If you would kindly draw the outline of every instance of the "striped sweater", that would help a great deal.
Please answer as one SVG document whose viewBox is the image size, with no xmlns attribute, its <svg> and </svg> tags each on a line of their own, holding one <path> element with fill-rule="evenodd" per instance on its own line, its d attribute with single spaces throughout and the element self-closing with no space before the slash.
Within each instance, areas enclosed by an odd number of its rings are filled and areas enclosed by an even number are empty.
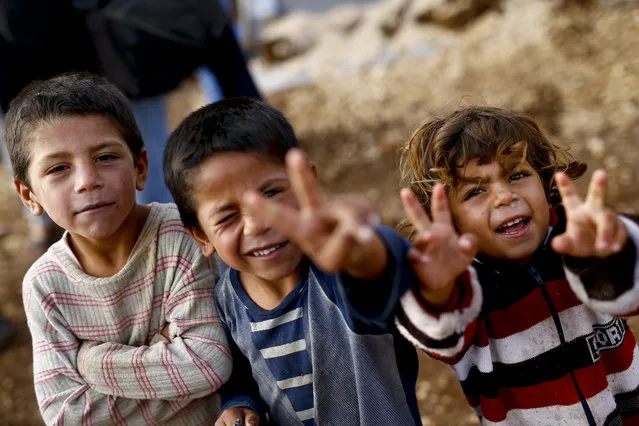
<svg viewBox="0 0 639 426">
<path fill-rule="evenodd" d="M 639 424 L 639 353 L 634 336 L 620 316 L 636 314 L 639 304 L 639 271 L 636 267 L 639 242 L 639 226 L 623 217 L 631 237 L 623 252 L 600 261 L 563 258 L 550 249 L 549 240 L 563 231 L 566 222 L 560 218 L 528 266 L 478 257 L 461 277 L 448 305 L 438 310 L 430 308 L 416 291 L 411 290 L 402 297 L 396 315 L 396 322 L 401 333 L 417 347 L 452 366 L 458 376 L 467 399 L 486 425 L 516 425 L 529 424 L 552 425 L 626 425 Z"/>
<path fill-rule="evenodd" d="M 230 376 L 232 366 L 230 352 L 212 295 L 213 286 L 218 274 L 216 266 L 203 257 L 197 245 L 186 232 L 174 204 L 154 204 L 126 265 L 113 277 L 98 278 L 85 274 L 68 245 L 67 236 L 52 246 L 28 271 L 23 282 L 24 305 L 33 342 L 33 364 L 36 395 L 41 413 L 47 424 L 88 425 L 212 424 L 219 410 L 219 397 L 214 393 Z M 158 334 L 167 324 L 172 340 L 158 339 Z"/>
</svg>

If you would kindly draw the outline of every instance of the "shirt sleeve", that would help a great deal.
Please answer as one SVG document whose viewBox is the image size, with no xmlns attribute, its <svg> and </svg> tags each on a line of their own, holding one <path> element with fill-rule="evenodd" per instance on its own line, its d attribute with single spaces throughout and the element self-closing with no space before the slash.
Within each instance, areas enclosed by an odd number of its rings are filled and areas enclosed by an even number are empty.
<svg viewBox="0 0 639 426">
<path fill-rule="evenodd" d="M 395 322 L 401 334 L 416 347 L 434 357 L 450 364 L 454 364 L 461 358 L 473 341 L 477 328 L 477 324 L 483 301 L 483 297 L 475 269 L 470 265 L 466 271 L 459 277 L 454 291 L 448 304 L 438 309 L 431 307 L 421 296 L 416 288 L 412 289 L 404 294 L 401 299 L 395 317 Z"/>
<path fill-rule="evenodd" d="M 231 354 L 219 315 L 214 302 L 213 289 L 217 270 L 209 266 L 208 259 L 196 254 L 189 267 L 171 287 L 169 296 L 165 303 L 165 316 L 172 341 L 168 343 L 163 341 L 149 346 L 134 347 L 116 343 L 103 343 L 92 347 L 84 353 L 82 375 L 91 388 L 103 394 L 136 399 L 194 399 L 208 395 L 218 390 L 230 377 L 232 366 Z"/>
<path fill-rule="evenodd" d="M 341 285 L 350 311 L 353 316 L 363 321 L 373 323 L 386 329 L 392 326 L 393 315 L 400 298 L 414 283 L 415 279 L 406 256 L 411 244 L 395 231 L 385 226 L 379 226 L 376 230 L 386 247 L 388 255 L 388 263 L 382 276 L 374 280 L 366 280 L 356 279 L 345 274 L 340 275 Z"/>
<path fill-rule="evenodd" d="M 603 259 L 579 259 L 567 257 L 564 260 L 564 270 L 568 281 L 576 296 L 586 305 L 598 312 L 620 316 L 634 315 L 639 313 L 639 267 L 637 269 L 639 240 L 639 225 L 634 221 L 626 217 L 620 217 L 628 231 L 628 240 L 623 250 L 618 253 Z"/>
<path fill-rule="evenodd" d="M 220 415 L 227 409 L 235 407 L 241 407 L 250 409 L 256 412 L 260 419 L 260 424 L 267 424 L 265 416 L 266 411 L 265 405 L 259 395 L 258 386 L 252 376 L 250 363 L 244 356 L 231 338 L 230 334 L 227 330 L 227 335 L 230 343 L 233 359 L 233 371 L 229 380 L 220 390 L 221 404 Z"/>
<path fill-rule="evenodd" d="M 54 308 L 40 305 L 36 292 L 27 289 L 33 283 L 25 282 L 24 302 L 27 319 L 33 342 L 33 362 L 35 391 L 38 403 L 44 422 L 49 425 L 56 424 L 71 423 L 84 424 L 86 419 L 90 418 L 92 406 L 106 404 L 106 397 L 92 390 L 79 374 L 76 365 L 76 357 L 79 346 L 79 342 L 69 330 L 65 322 Z M 106 423 L 108 418 L 100 419 Z"/>
<path fill-rule="evenodd" d="M 65 320 L 47 294 L 29 286 L 37 283 L 25 283 L 24 302 L 27 319 L 33 342 L 33 363 L 35 391 L 39 408 L 45 424 L 50 425 L 70 425 L 90 424 L 94 425 L 133 424 L 162 423 L 187 404 L 161 400 L 136 400 L 108 395 L 92 389 L 84 378 L 79 374 L 77 366 L 77 355 L 81 342 L 74 336 Z"/>
</svg>

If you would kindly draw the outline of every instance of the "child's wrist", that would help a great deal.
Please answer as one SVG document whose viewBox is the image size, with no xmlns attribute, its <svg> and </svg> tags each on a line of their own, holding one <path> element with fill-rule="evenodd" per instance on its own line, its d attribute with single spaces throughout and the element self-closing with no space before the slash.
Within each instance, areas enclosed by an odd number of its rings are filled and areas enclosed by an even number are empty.
<svg viewBox="0 0 639 426">
<path fill-rule="evenodd" d="M 458 292 L 455 292 L 456 287 L 456 279 L 449 284 L 443 287 L 436 289 L 428 288 L 424 286 L 420 286 L 420 295 L 429 306 L 436 310 L 443 308 L 445 306 L 450 305 L 451 299 L 457 299 Z"/>
<path fill-rule="evenodd" d="M 379 278 L 384 275 L 388 265 L 388 250 L 381 237 L 375 235 L 373 240 L 368 245 L 363 245 L 359 255 L 351 259 L 350 264 L 346 269 L 346 273 L 354 278 L 365 280 L 374 280 Z"/>
</svg>

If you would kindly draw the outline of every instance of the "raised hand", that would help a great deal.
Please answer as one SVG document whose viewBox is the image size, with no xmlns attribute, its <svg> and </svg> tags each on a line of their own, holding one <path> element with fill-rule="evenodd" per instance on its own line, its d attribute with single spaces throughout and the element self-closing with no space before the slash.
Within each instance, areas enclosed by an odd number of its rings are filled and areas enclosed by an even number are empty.
<svg viewBox="0 0 639 426">
<path fill-rule="evenodd" d="M 432 222 L 411 190 L 405 188 L 401 192 L 401 199 L 407 216 L 417 233 L 413 246 L 408 253 L 409 260 L 414 271 L 421 282 L 421 294 L 430 303 L 434 305 L 442 305 L 447 302 L 454 287 L 457 277 L 468 267 L 477 251 L 476 238 L 470 234 L 458 236 L 454 228 L 443 184 L 438 184 L 433 188 L 432 199 Z"/>
<path fill-rule="evenodd" d="M 561 196 L 566 215 L 566 231 L 552 240 L 552 248 L 558 253 L 575 257 L 606 257 L 619 251 L 625 246 L 628 236 L 626 227 L 616 214 L 605 205 L 607 174 L 602 170 L 595 170 L 589 185 L 588 192 L 585 200 L 580 199 L 573 181 L 566 175 L 558 172 L 555 176 L 556 183 Z"/>
<path fill-rule="evenodd" d="M 262 197 L 259 193 L 252 191 L 245 193 L 244 201 L 251 214 L 260 217 L 270 225 L 295 242 L 312 261 L 323 270 L 329 272 L 346 272 L 357 278 L 376 278 L 383 272 L 386 265 L 386 249 L 379 237 L 375 234 L 374 228 L 379 222 L 379 217 L 374 211 L 370 202 L 361 196 L 343 196 L 329 202 L 325 201 L 319 183 L 311 165 L 302 151 L 298 149 L 291 149 L 287 155 L 286 164 L 291 186 L 298 199 L 299 209 Z"/>
</svg>

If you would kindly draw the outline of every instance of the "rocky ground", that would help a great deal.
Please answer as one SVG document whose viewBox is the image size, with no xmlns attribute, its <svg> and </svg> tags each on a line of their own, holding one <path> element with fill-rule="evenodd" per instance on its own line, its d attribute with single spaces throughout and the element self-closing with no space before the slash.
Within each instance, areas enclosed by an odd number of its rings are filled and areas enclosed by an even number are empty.
<svg viewBox="0 0 639 426">
<path fill-rule="evenodd" d="M 425 119 L 463 104 L 487 104 L 520 110 L 534 116 L 557 143 L 570 147 L 575 155 L 589 164 L 591 171 L 600 166 L 610 171 L 609 203 L 619 211 L 639 211 L 638 169 L 639 105 L 639 2 L 633 1 L 506 0 L 499 2 L 473 0 L 441 1 L 432 0 L 392 1 L 360 9 L 347 9 L 323 17 L 331 22 L 320 22 L 296 50 L 291 46 L 289 30 L 276 28 L 269 34 L 278 39 L 281 47 L 271 48 L 271 62 L 254 63 L 256 73 L 275 69 L 304 77 L 309 85 L 268 93 L 269 100 L 285 112 L 318 167 L 323 184 L 329 192 L 363 192 L 375 202 L 387 224 L 395 225 L 403 216 L 397 195 L 400 181 L 397 165 L 400 148 L 414 127 Z M 19 282 L 30 262 L 25 221 L 20 217 L 17 202 L 8 183 L 0 186 L 0 223 L 10 231 L 0 238 L 0 309 L 20 330 L 12 346 L 0 354 L 0 424 L 30 425 L 40 423 L 32 389 L 30 342 L 20 302 Z M 466 425 L 478 423 L 465 402 L 451 370 L 423 356 L 417 392 L 425 425 Z M 174 107 L 174 117 L 184 113 L 183 107 Z M 589 179 L 590 172 L 580 182 L 582 190 Z M 291 22 L 277 25 L 300 28 Z M 297 15 L 289 19 L 305 22 Z"/>
</svg>

